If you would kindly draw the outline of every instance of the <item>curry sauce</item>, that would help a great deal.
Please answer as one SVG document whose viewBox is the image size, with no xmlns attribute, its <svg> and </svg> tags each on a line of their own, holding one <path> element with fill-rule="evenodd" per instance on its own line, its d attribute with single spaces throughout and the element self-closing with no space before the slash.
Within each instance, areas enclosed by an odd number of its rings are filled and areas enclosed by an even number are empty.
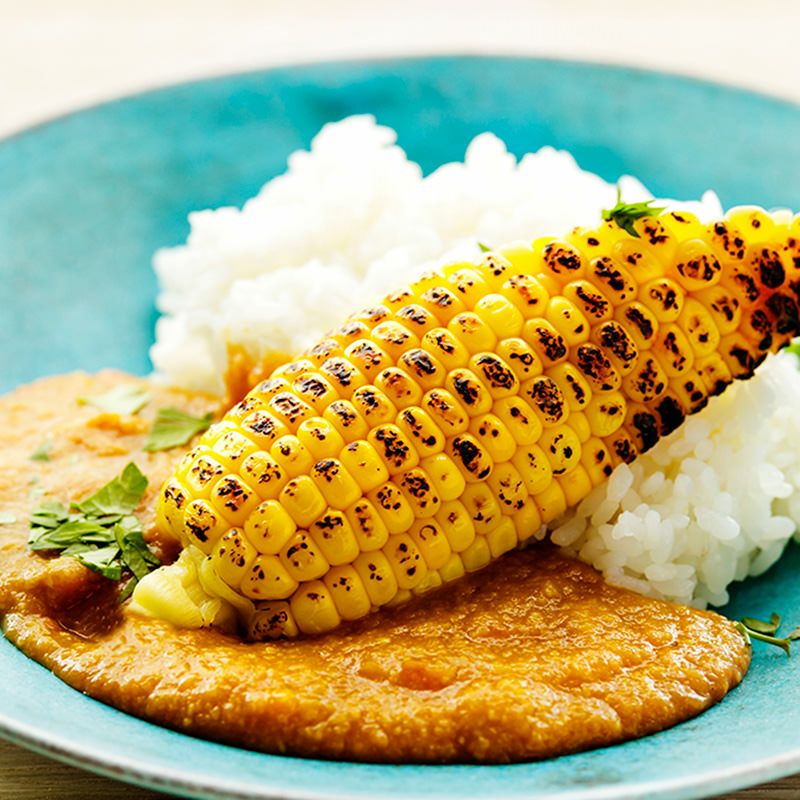
<svg viewBox="0 0 800 800">
<path fill-rule="evenodd" d="M 375 614 L 325 636 L 252 645 L 215 630 L 177 630 L 168 624 L 131 615 L 116 602 L 117 586 L 72 560 L 33 553 L 27 548 L 28 520 L 35 496 L 64 500 L 79 499 L 98 489 L 133 459 L 151 481 L 140 514 L 148 538 L 166 562 L 177 554 L 177 543 L 160 538 L 153 526 L 152 499 L 181 452 L 144 453 L 141 449 L 155 409 L 172 405 L 197 414 L 215 407 L 212 399 L 149 386 L 152 402 L 137 416 L 120 416 L 77 404 L 74 399 L 138 380 L 108 371 L 94 377 L 78 374 L 42 380 L 0 399 L 0 424 L 4 445 L 0 458 L 0 498 L 17 521 L 0 526 L 0 612 L 7 638 L 74 687 L 123 710 L 183 732 L 269 752 L 365 761 L 500 762 L 544 758 L 646 735 L 690 718 L 720 699 L 740 681 L 749 663 L 749 648 L 730 622 L 715 614 L 649 599 L 606 585 L 593 569 L 545 547 L 510 553 L 485 570 L 402 607 Z M 45 440 L 51 443 L 49 461 L 31 462 L 29 456 Z"/>
</svg>

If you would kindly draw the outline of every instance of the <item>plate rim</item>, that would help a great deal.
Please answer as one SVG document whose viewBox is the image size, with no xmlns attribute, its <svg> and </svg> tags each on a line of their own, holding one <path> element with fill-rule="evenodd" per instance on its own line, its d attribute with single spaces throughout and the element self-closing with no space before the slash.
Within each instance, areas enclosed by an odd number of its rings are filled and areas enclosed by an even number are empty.
<svg viewBox="0 0 800 800">
<path fill-rule="evenodd" d="M 131 100 L 221 81 L 253 78 L 293 69 L 356 66 L 364 67 L 431 62 L 462 61 L 496 61 L 541 63 L 580 67 L 636 76 L 657 77 L 771 103 L 800 110 L 800 101 L 744 86 L 684 73 L 621 62 L 588 60 L 517 53 L 472 52 L 459 50 L 450 52 L 427 52 L 348 58 L 293 60 L 267 66 L 220 72 L 157 84 L 105 98 L 45 117 L 0 136 L 1 147 L 78 116 Z M 350 795 L 312 789 L 302 790 L 262 790 L 236 780 L 214 777 L 212 782 L 197 779 L 188 769 L 152 767 L 120 752 L 99 758 L 71 746 L 67 736 L 30 725 L 0 711 L 0 738 L 11 743 L 66 764 L 118 781 L 159 791 L 219 800 L 346 800 Z M 746 765 L 722 768 L 696 776 L 667 780 L 645 781 L 623 786 L 585 787 L 558 793 L 558 800 L 644 800 L 656 793 L 661 800 L 681 800 L 731 791 L 800 773 L 800 746 Z M 69 685 L 41 664 L 23 653 L 27 660 L 47 671 L 47 678 Z M 430 796 L 404 792 L 395 796 L 410 800 L 422 800 Z M 164 731 L 163 727 L 124 712 L 120 712 L 144 724 Z M 531 795 L 511 789 L 504 794 L 511 798 Z M 461 792 L 461 798 L 483 798 L 487 795 Z M 167 728 L 173 734 L 192 740 L 197 737 Z M 0 632 L 1 645 L 17 648 Z M 112 710 L 116 709 L 87 696 L 88 700 Z M 463 765 L 490 769 L 495 765 Z M 318 761 L 289 756 L 278 756 L 300 760 Z M 412 764 L 416 767 L 434 765 Z"/>
</svg>

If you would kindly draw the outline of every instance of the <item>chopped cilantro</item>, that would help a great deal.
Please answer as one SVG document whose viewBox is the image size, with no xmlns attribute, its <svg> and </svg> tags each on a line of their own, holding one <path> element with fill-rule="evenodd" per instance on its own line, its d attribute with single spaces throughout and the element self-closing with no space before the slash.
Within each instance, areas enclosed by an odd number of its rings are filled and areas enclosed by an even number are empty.
<svg viewBox="0 0 800 800">
<path fill-rule="evenodd" d="M 50 500 L 42 502 L 31 514 L 28 544 L 33 551 L 58 551 L 62 555 L 72 557 L 88 568 L 111 580 L 120 580 L 126 572 L 133 576 L 119 599 L 126 599 L 138 580 L 160 564 L 145 542 L 139 520 L 133 513 L 145 492 L 148 481 L 135 464 L 129 463 L 121 474 L 85 500 L 71 504 L 69 508 L 61 502 Z"/>
<path fill-rule="evenodd" d="M 159 410 L 143 449 L 150 452 L 167 450 L 187 443 L 195 436 L 210 428 L 214 415 L 210 412 L 201 417 L 196 417 L 169 406 Z"/>
<path fill-rule="evenodd" d="M 622 229 L 635 238 L 639 238 L 639 234 L 632 224 L 639 218 L 658 216 L 665 208 L 652 206 L 653 200 L 634 203 L 622 203 L 621 198 L 621 191 L 618 186 L 617 193 L 617 204 L 611 209 L 603 209 L 602 218 L 606 221 L 613 221 Z"/>
<path fill-rule="evenodd" d="M 31 461 L 46 462 L 50 460 L 50 452 L 52 448 L 52 442 L 44 441 L 33 451 L 29 457 Z"/>
<path fill-rule="evenodd" d="M 143 408 L 151 399 L 149 394 L 142 388 L 134 384 L 122 384 L 114 387 L 104 394 L 79 397 L 77 401 L 82 405 L 91 405 L 103 411 L 123 415 L 133 415 Z"/>
</svg>

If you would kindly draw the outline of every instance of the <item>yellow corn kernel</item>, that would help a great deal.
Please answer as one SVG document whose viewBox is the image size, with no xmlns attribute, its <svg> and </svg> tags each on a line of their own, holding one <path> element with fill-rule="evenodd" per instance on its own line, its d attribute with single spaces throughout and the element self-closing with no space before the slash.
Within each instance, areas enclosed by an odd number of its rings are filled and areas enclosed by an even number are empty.
<svg viewBox="0 0 800 800">
<path fill-rule="evenodd" d="M 325 513 L 309 526 L 308 531 L 320 551 L 331 566 L 336 566 L 352 562 L 359 554 L 359 547 L 353 530 L 347 517 L 340 510 L 329 508 Z"/>
<path fill-rule="evenodd" d="M 464 477 L 448 455 L 441 452 L 421 459 L 420 466 L 430 478 L 431 482 L 442 501 L 454 500 L 460 496 L 466 485 Z"/>
<path fill-rule="evenodd" d="M 573 412 L 569 418 L 569 424 L 582 444 L 588 440 L 591 437 L 592 433 L 591 427 L 587 417 L 584 412 Z"/>
<path fill-rule="evenodd" d="M 577 369 L 568 362 L 551 368 L 548 372 L 548 377 L 554 381 L 564 397 L 571 412 L 578 412 L 585 408 L 593 397 L 590 385 Z"/>
<path fill-rule="evenodd" d="M 508 261 L 510 268 L 519 274 L 524 273 L 534 273 L 538 271 L 541 264 L 540 255 L 535 252 L 530 243 L 523 241 L 517 241 L 504 246 L 499 250 L 500 255 Z"/>
<path fill-rule="evenodd" d="M 688 298 L 678 324 L 686 335 L 696 357 L 706 357 L 717 351 L 721 337 L 720 332 L 706 306 L 692 298 Z"/>
<path fill-rule="evenodd" d="M 496 337 L 500 339 L 519 336 L 522 330 L 524 319 L 521 311 L 509 300 L 501 294 L 486 294 L 475 304 L 474 311 L 492 330 Z"/>
<path fill-rule="evenodd" d="M 613 471 L 613 467 L 607 445 L 601 438 L 593 437 L 584 444 L 582 450 L 581 463 L 588 475 L 594 487 L 599 485 L 610 476 Z"/>
<path fill-rule="evenodd" d="M 454 437 L 448 441 L 447 452 L 462 473 L 467 483 L 472 483 L 485 480 L 490 474 L 493 467 L 493 461 L 486 450 L 475 437 L 468 433 L 464 433 Z"/>
<path fill-rule="evenodd" d="M 726 220 L 746 237 L 755 237 L 768 239 L 774 235 L 775 223 L 771 216 L 760 207 L 743 205 L 731 208 L 725 215 Z"/>
<path fill-rule="evenodd" d="M 330 570 L 323 578 L 323 582 L 328 590 L 340 617 L 344 620 L 354 620 L 362 617 L 369 613 L 372 604 L 366 588 L 356 570 L 351 566 L 337 566 Z"/>
<path fill-rule="evenodd" d="M 415 595 L 422 595 L 440 587 L 444 583 L 436 570 L 429 570 L 424 580 L 414 588 L 413 593 Z"/>
<path fill-rule="evenodd" d="M 593 330 L 591 340 L 602 349 L 620 375 L 624 376 L 631 372 L 636 367 L 639 357 L 639 350 L 634 340 L 623 325 L 613 320 L 601 324 Z"/>
<path fill-rule="evenodd" d="M 323 418 L 330 422 L 342 436 L 345 441 L 350 441 L 354 439 L 362 439 L 366 437 L 369 427 L 350 400 L 336 400 L 323 411 Z"/>
<path fill-rule="evenodd" d="M 658 330 L 658 323 L 655 317 L 647 307 L 638 302 L 632 302 L 616 308 L 615 318 L 623 327 L 636 346 L 640 351 L 649 349 L 652 345 Z"/>
<path fill-rule="evenodd" d="M 582 450 L 580 442 L 577 436 L 569 425 L 561 425 L 544 431 L 539 443 L 550 462 L 554 476 L 560 476 L 569 472 L 578 464 Z"/>
<path fill-rule="evenodd" d="M 380 323 L 372 330 L 370 336 L 392 359 L 396 360 L 405 350 L 419 346 L 419 338 L 405 326 L 393 320 L 389 320 Z"/>
<path fill-rule="evenodd" d="M 398 588 L 402 590 L 412 590 L 424 580 L 428 570 L 424 559 L 418 547 L 409 535 L 404 533 L 390 536 L 389 540 L 382 550 L 390 565 L 397 581 Z"/>
<path fill-rule="evenodd" d="M 326 500 L 315 483 L 310 477 L 303 475 L 292 479 L 284 486 L 279 495 L 279 501 L 290 515 L 298 526 L 305 526 L 311 523 L 324 511 L 327 506 Z"/>
<path fill-rule="evenodd" d="M 613 307 L 608 297 L 597 287 L 587 280 L 577 280 L 566 284 L 563 288 L 563 297 L 575 305 L 591 325 L 612 319 Z"/>
<path fill-rule="evenodd" d="M 667 229 L 667 230 L 683 239 L 702 235 L 704 227 L 699 221 L 695 215 L 683 210 L 663 213 L 659 216 L 659 220 Z"/>
<path fill-rule="evenodd" d="M 523 339 L 517 338 L 509 338 L 502 341 L 498 344 L 497 355 L 503 362 L 508 364 L 514 372 L 518 380 L 522 382 L 539 375 L 543 372 L 543 365 L 539 357 Z"/>
<path fill-rule="evenodd" d="M 535 443 L 524 447 L 520 447 L 512 459 L 512 463 L 517 469 L 525 482 L 526 487 L 529 493 L 534 495 L 544 491 L 553 479 L 552 468 L 544 450 Z"/>
<path fill-rule="evenodd" d="M 311 581 L 324 575 L 328 570 L 330 566 L 313 540 L 306 530 L 298 530 L 290 539 L 281 551 L 279 555 L 280 560 L 289 575 L 295 580 L 299 582 Z"/>
<path fill-rule="evenodd" d="M 592 436 L 603 437 L 612 435 L 624 422 L 627 409 L 626 400 L 624 394 L 618 391 L 596 395 L 584 411 Z M 572 424 L 572 417 L 569 423 Z"/>
<path fill-rule="evenodd" d="M 528 445 L 536 442 L 541 434 L 543 427 L 539 417 L 525 400 L 520 397 L 510 397 L 495 401 L 492 411 L 504 424 L 518 445 Z"/>
<path fill-rule="evenodd" d="M 254 600 L 283 600 L 289 598 L 297 589 L 299 584 L 289 573 L 279 558 L 274 555 L 258 555 L 253 561 L 241 582 L 240 587 L 241 592 L 247 597 Z"/>
<path fill-rule="evenodd" d="M 519 381 L 510 366 L 497 355 L 493 353 L 480 353 L 473 356 L 470 360 L 469 365 L 471 369 L 478 377 L 482 384 L 486 386 L 493 399 L 497 399 L 515 395 L 519 392 Z"/>
<path fill-rule="evenodd" d="M 735 378 L 749 377 L 761 357 L 756 345 L 739 332 L 736 332 L 720 339 L 719 351 L 731 376 Z"/>
<path fill-rule="evenodd" d="M 712 320 L 720 335 L 724 336 L 737 330 L 740 324 L 742 316 L 741 303 L 733 291 L 722 283 L 694 295 L 699 302 L 710 314 Z"/>
<path fill-rule="evenodd" d="M 460 552 L 467 548 L 473 541 L 476 535 L 474 524 L 464 504 L 457 500 L 443 503 L 435 518 L 448 540 L 452 552 Z"/>
<path fill-rule="evenodd" d="M 289 430 L 275 415 L 260 409 L 247 416 L 242 422 L 242 432 L 251 439 L 260 447 L 267 450 L 274 441 L 287 434 Z"/>
<path fill-rule="evenodd" d="M 557 330 L 547 320 L 540 318 L 535 318 L 527 321 L 523 327 L 522 337 L 532 348 L 537 354 L 545 369 L 549 368 L 566 360 L 569 353 L 565 340 Z"/>
<path fill-rule="evenodd" d="M 336 339 L 330 338 L 326 338 L 309 349 L 305 354 L 311 362 L 317 366 L 321 365 L 329 358 L 336 356 L 344 356 L 344 351 L 340 344 Z"/>
<path fill-rule="evenodd" d="M 288 477 L 295 477 L 307 474 L 314 462 L 314 458 L 299 438 L 293 435 L 286 435 L 277 440 L 270 449 L 270 455 Z"/>
<path fill-rule="evenodd" d="M 346 347 L 345 356 L 368 380 L 385 368 L 393 365 L 392 360 L 386 352 L 370 339 L 360 339 Z"/>
<path fill-rule="evenodd" d="M 383 392 L 397 409 L 401 409 L 411 405 L 418 405 L 423 393 L 421 387 L 406 371 L 396 367 L 389 367 L 377 375 L 375 379 L 375 387 Z"/>
<path fill-rule="evenodd" d="M 441 499 L 431 478 L 421 468 L 413 468 L 397 476 L 397 482 L 417 519 L 431 517 L 436 513 L 441 505 Z"/>
<path fill-rule="evenodd" d="M 502 513 L 497 498 L 487 483 L 476 483 L 468 485 L 461 497 L 461 502 L 467 511 L 474 526 L 477 534 L 486 534 L 499 523 Z"/>
<path fill-rule="evenodd" d="M 502 421 L 492 413 L 488 413 L 475 418 L 471 422 L 469 430 L 485 448 L 495 463 L 505 461 L 513 456 L 517 448 L 516 442 Z"/>
<path fill-rule="evenodd" d="M 488 565 L 492 558 L 490 549 L 485 535 L 476 536 L 472 544 L 459 554 L 466 572 L 472 572 L 477 571 Z"/>
<path fill-rule="evenodd" d="M 698 291 L 714 285 L 720 281 L 722 270 L 721 264 L 710 246 L 700 239 L 690 239 L 680 243 L 675 261 L 670 265 L 669 274 L 687 291 Z"/>
<path fill-rule="evenodd" d="M 460 404 L 470 416 L 476 416 L 488 412 L 492 405 L 492 396 L 485 384 L 471 371 L 467 369 L 459 368 L 448 373 L 445 385 L 450 392 L 459 399 Z"/>
<path fill-rule="evenodd" d="M 589 384 L 593 392 L 601 393 L 617 390 L 621 384 L 621 376 L 602 349 L 593 343 L 583 343 L 576 348 L 574 356 L 575 365 L 579 371 Z"/>
<path fill-rule="evenodd" d="M 471 309 L 479 299 L 490 291 L 486 282 L 479 272 L 468 267 L 459 269 L 451 273 L 447 276 L 454 292 L 460 299 L 467 309 Z"/>
<path fill-rule="evenodd" d="M 467 351 L 471 353 L 486 351 L 491 351 L 495 348 L 497 341 L 497 336 L 489 325 L 477 314 L 473 312 L 465 312 L 456 316 L 448 323 L 447 328 L 458 340 Z"/>
<path fill-rule="evenodd" d="M 259 497 L 247 484 L 234 474 L 228 474 L 219 479 L 213 486 L 210 495 L 210 501 L 212 505 L 224 518 L 232 526 L 241 526 L 260 501 Z"/>
<path fill-rule="evenodd" d="M 639 297 L 642 303 L 646 305 L 660 323 L 668 323 L 675 322 L 681 313 L 685 297 L 685 292 L 675 281 L 665 277 L 659 277 L 642 286 Z"/>
<path fill-rule="evenodd" d="M 227 470 L 236 470 L 246 457 L 258 449 L 256 445 L 247 437 L 235 431 L 227 431 L 215 441 L 209 444 L 213 455 L 218 461 L 225 465 Z"/>
<path fill-rule="evenodd" d="M 454 581 L 464 576 L 466 571 L 461 557 L 456 553 L 452 553 L 447 562 L 438 570 L 441 580 L 446 583 Z"/>
<path fill-rule="evenodd" d="M 761 309 L 745 312 L 743 316 L 739 331 L 746 338 L 760 351 L 766 351 L 772 348 L 775 330 L 773 322 L 765 311 Z"/>
<path fill-rule="evenodd" d="M 383 391 L 371 385 L 367 385 L 356 390 L 353 394 L 351 400 L 353 406 L 367 424 L 368 430 L 376 426 L 393 421 L 397 413 L 396 407 Z"/>
<path fill-rule="evenodd" d="M 272 499 L 263 502 L 251 513 L 244 525 L 244 531 L 248 539 L 259 553 L 273 555 L 280 552 L 297 529 L 293 519 L 280 503 Z"/>
<path fill-rule="evenodd" d="M 575 507 L 592 491 L 593 485 L 588 473 L 582 464 L 577 464 L 574 469 L 557 479 L 564 493 L 568 507 Z"/>
<path fill-rule="evenodd" d="M 546 243 L 541 249 L 544 271 L 549 273 L 563 283 L 583 277 L 586 271 L 586 263 L 581 251 L 567 241 L 545 239 Z M 533 248 L 538 249 L 536 241 Z"/>
<path fill-rule="evenodd" d="M 442 275 L 441 271 L 428 270 L 420 275 L 414 280 L 410 284 L 409 288 L 414 296 L 418 297 L 428 290 L 442 285 Z"/>
<path fill-rule="evenodd" d="M 329 336 L 337 341 L 343 349 L 361 338 L 368 336 L 371 328 L 363 321 L 350 318 L 346 323 L 335 330 Z"/>
<path fill-rule="evenodd" d="M 590 264 L 587 279 L 594 287 L 602 291 L 611 301 L 614 307 L 632 300 L 636 297 L 638 286 L 631 273 L 615 260 L 608 256 L 603 256 L 593 260 Z"/>
<path fill-rule="evenodd" d="M 383 304 L 380 304 L 375 306 L 369 307 L 351 315 L 350 320 L 356 320 L 365 322 L 370 329 L 385 320 L 391 317 L 391 310 Z"/>
<path fill-rule="evenodd" d="M 441 363 L 444 369 L 448 371 L 460 367 L 465 366 L 469 359 L 469 352 L 450 330 L 440 327 L 427 331 L 422 338 L 421 345 L 422 349 L 429 353 Z"/>
<path fill-rule="evenodd" d="M 338 395 L 329 381 L 321 373 L 304 373 L 294 381 L 293 389 L 302 400 L 314 408 L 317 413 L 321 414 L 329 404 L 338 399 Z"/>
<path fill-rule="evenodd" d="M 527 496 L 521 508 L 512 515 L 512 517 L 519 541 L 522 542 L 539 535 L 542 528 L 542 521 L 541 514 L 535 502 L 532 497 Z"/>
<path fill-rule="evenodd" d="M 193 500 L 187 504 L 184 510 L 181 529 L 191 543 L 198 547 L 203 553 L 208 554 L 215 543 L 230 527 L 223 516 L 211 506 L 209 502 L 201 498 Z M 162 492 L 162 499 L 168 495 L 170 486 L 168 485 Z"/>
<path fill-rule="evenodd" d="M 248 393 L 248 397 L 254 397 L 265 403 L 277 394 L 288 390 L 292 387 L 290 381 L 286 378 L 279 375 L 270 378 L 259 383 Z"/>
<path fill-rule="evenodd" d="M 336 356 L 328 359 L 319 367 L 319 371 L 325 376 L 338 395 L 345 399 L 349 399 L 354 390 L 367 383 L 367 379 L 346 357 Z"/>
<path fill-rule="evenodd" d="M 695 368 L 707 389 L 710 396 L 715 396 L 722 393 L 727 386 L 732 382 L 733 378 L 730 371 L 722 357 L 717 352 L 709 356 L 696 359 Z"/>
<path fill-rule="evenodd" d="M 466 310 L 464 303 L 451 291 L 443 285 L 439 285 L 428 289 L 421 294 L 419 298 L 419 304 L 431 311 L 434 316 L 441 323 L 446 324 L 453 316 Z M 437 278 L 441 282 L 441 276 Z"/>
<path fill-rule="evenodd" d="M 396 424 L 400 429 L 414 445 L 421 458 L 441 452 L 444 448 L 445 438 L 442 432 L 435 424 L 428 413 L 420 407 L 413 406 L 405 409 L 397 416 Z"/>
<path fill-rule="evenodd" d="M 328 589 L 322 581 L 314 580 L 302 586 L 292 597 L 290 603 L 291 612 L 299 629 L 305 634 L 318 634 L 326 632 L 338 626 L 342 621 Z"/>
<path fill-rule="evenodd" d="M 314 459 L 335 457 L 344 446 L 343 438 L 333 425 L 322 417 L 315 417 L 309 420 L 305 420 L 298 428 L 297 437 Z"/>
<path fill-rule="evenodd" d="M 265 641 L 285 637 L 292 638 L 297 636 L 299 631 L 291 611 L 290 603 L 282 601 L 274 601 L 261 604 L 248 621 L 247 631 L 247 638 L 251 641 Z"/>
<path fill-rule="evenodd" d="M 390 481 L 368 493 L 368 498 L 376 508 L 383 522 L 390 534 L 395 534 L 407 531 L 414 520 L 414 514 L 408 502 L 397 485 Z"/>
<path fill-rule="evenodd" d="M 667 378 L 658 362 L 654 357 L 647 355 L 642 357 L 636 369 L 624 378 L 622 388 L 626 396 L 636 402 L 647 404 L 653 401 L 663 393 L 667 386 Z"/>
<path fill-rule="evenodd" d="M 634 437 L 626 431 L 624 426 L 614 434 L 605 440 L 608 447 L 613 466 L 617 466 L 621 463 L 631 463 L 637 457 L 636 443 Z"/>
<path fill-rule="evenodd" d="M 428 352 L 421 348 L 415 348 L 405 352 L 400 359 L 399 366 L 407 372 L 411 377 L 424 391 L 442 384 L 445 374 L 445 370 L 441 363 Z"/>
<path fill-rule="evenodd" d="M 368 440 L 386 465 L 391 476 L 416 466 L 419 461 L 418 454 L 409 440 L 397 426 L 392 424 L 387 424 L 376 427 L 368 433 Z"/>
<path fill-rule="evenodd" d="M 542 316 L 551 297 L 541 282 L 531 273 L 521 273 L 512 276 L 501 286 L 500 293 L 517 307 L 521 312 L 525 319 L 529 319 Z"/>
<path fill-rule="evenodd" d="M 650 409 L 643 405 L 634 403 L 628 403 L 628 408 L 625 418 L 625 425 L 626 429 L 634 439 L 638 452 L 644 452 L 654 446 L 660 438 L 659 427 L 659 422 L 656 416 Z"/>
<path fill-rule="evenodd" d="M 383 521 L 373 503 L 366 498 L 361 498 L 349 507 L 345 512 L 352 528 L 361 552 L 367 552 L 379 549 L 385 544 L 388 539 L 389 533 Z"/>
<path fill-rule="evenodd" d="M 362 492 L 367 492 L 386 482 L 389 478 L 388 470 L 375 449 L 370 443 L 364 440 L 356 440 L 343 448 L 339 456 L 341 462 L 345 469 L 356 481 Z"/>
<path fill-rule="evenodd" d="M 574 304 L 564 296 L 551 297 L 546 310 L 545 317 L 561 335 L 564 339 L 568 346 L 574 346 L 588 340 L 590 332 L 590 326 L 588 320 Z"/>
<path fill-rule="evenodd" d="M 381 550 L 370 552 L 363 552 L 353 563 L 353 567 L 359 576 L 370 599 L 372 605 L 377 606 L 385 605 L 395 598 L 398 592 L 397 580 L 388 559 Z"/>
<path fill-rule="evenodd" d="M 708 240 L 720 260 L 726 261 L 735 260 L 742 261 L 745 254 L 745 240 L 736 226 L 729 221 L 719 220 L 706 227 L 703 238 Z"/>
<path fill-rule="evenodd" d="M 212 485 L 225 471 L 221 463 L 212 457 L 210 453 L 202 453 L 193 460 L 190 467 L 186 471 L 184 477 L 187 489 L 195 496 L 208 496 Z"/>
<path fill-rule="evenodd" d="M 522 385 L 520 392 L 537 414 L 542 425 L 548 427 L 565 422 L 569 415 L 569 407 L 563 393 L 556 382 L 545 374 L 536 378 Z"/>
<path fill-rule="evenodd" d="M 463 433 L 469 427 L 469 417 L 462 406 L 450 392 L 442 389 L 435 389 L 426 393 L 422 402 L 422 406 L 430 415 L 433 420 L 447 437 Z"/>
<path fill-rule="evenodd" d="M 512 515 L 523 508 L 528 492 L 524 481 L 518 470 L 509 462 L 497 464 L 488 480 L 488 484 L 496 497 L 503 514 Z"/>
<path fill-rule="evenodd" d="M 514 521 L 510 518 L 506 517 L 491 531 L 486 536 L 486 538 L 492 558 L 497 558 L 518 546 L 518 539 Z"/>
<path fill-rule="evenodd" d="M 435 520 L 430 519 L 416 520 L 409 530 L 409 535 L 418 547 L 429 570 L 437 570 L 447 562 L 451 554 L 451 550 L 447 536 Z"/>
<path fill-rule="evenodd" d="M 316 462 L 310 470 L 310 477 L 317 486 L 328 504 L 336 509 L 345 509 L 359 498 L 362 492 L 360 486 L 338 459 L 326 458 Z"/>
<path fill-rule="evenodd" d="M 440 323 L 436 317 L 429 311 L 420 305 L 415 303 L 410 303 L 400 308 L 394 312 L 395 318 L 402 324 L 412 331 L 416 336 L 420 337 L 428 330 L 434 327 L 438 327 Z"/>
<path fill-rule="evenodd" d="M 239 528 L 232 528 L 219 539 L 211 553 L 211 562 L 217 575 L 224 581 L 234 587 L 239 586 L 250 566 L 259 554 Z"/>
<path fill-rule="evenodd" d="M 651 351 L 658 361 L 668 378 L 678 376 L 691 369 L 694 362 L 694 352 L 688 340 L 682 330 L 677 325 L 669 324 L 661 327 L 654 343 Z"/>
<path fill-rule="evenodd" d="M 611 256 L 618 262 L 626 265 L 636 277 L 640 285 L 663 274 L 663 266 L 648 249 L 641 238 L 624 237 L 613 244 L 611 248 Z"/>
<path fill-rule="evenodd" d="M 278 417 L 289 430 L 294 432 L 302 421 L 310 418 L 314 416 L 314 409 L 309 405 L 297 397 L 293 392 L 285 391 L 277 394 L 269 400 L 269 406 L 271 413 Z"/>
<path fill-rule="evenodd" d="M 485 276 L 490 288 L 494 289 L 502 285 L 512 273 L 512 266 L 509 260 L 497 252 L 489 252 L 484 255 L 478 266 L 479 272 Z"/>
<path fill-rule="evenodd" d="M 691 413 L 695 413 L 704 407 L 708 402 L 708 394 L 707 389 L 700 376 L 696 371 L 692 370 L 685 373 L 679 377 L 670 380 L 670 389 L 677 397 L 681 405 Z"/>
<path fill-rule="evenodd" d="M 549 523 L 564 514 L 567 508 L 567 501 L 563 489 L 557 480 L 552 480 L 545 490 L 535 495 L 534 500 L 539 510 L 542 519 L 545 524 Z"/>
</svg>

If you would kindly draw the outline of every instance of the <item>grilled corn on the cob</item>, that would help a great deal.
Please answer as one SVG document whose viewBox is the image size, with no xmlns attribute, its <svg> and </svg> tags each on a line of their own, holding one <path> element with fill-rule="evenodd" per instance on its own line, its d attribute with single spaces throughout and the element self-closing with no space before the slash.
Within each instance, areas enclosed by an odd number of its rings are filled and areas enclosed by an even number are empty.
<svg viewBox="0 0 800 800">
<path fill-rule="evenodd" d="M 172 597 L 199 581 L 205 595 L 235 609 L 252 639 L 320 633 L 479 569 L 533 535 L 587 495 L 621 462 L 631 462 L 737 378 L 749 378 L 762 359 L 800 333 L 800 220 L 741 207 L 709 226 L 683 211 L 639 218 L 632 236 L 610 221 L 594 230 L 577 229 L 562 240 L 539 240 L 487 254 L 477 263 L 453 264 L 387 296 L 383 303 L 356 314 L 299 359 L 277 369 L 228 412 L 183 459 L 160 493 L 157 522 L 186 545 L 180 581 L 159 571 L 141 581 L 133 598 L 138 610 L 193 625 L 214 619 L 170 610 Z"/>
</svg>

